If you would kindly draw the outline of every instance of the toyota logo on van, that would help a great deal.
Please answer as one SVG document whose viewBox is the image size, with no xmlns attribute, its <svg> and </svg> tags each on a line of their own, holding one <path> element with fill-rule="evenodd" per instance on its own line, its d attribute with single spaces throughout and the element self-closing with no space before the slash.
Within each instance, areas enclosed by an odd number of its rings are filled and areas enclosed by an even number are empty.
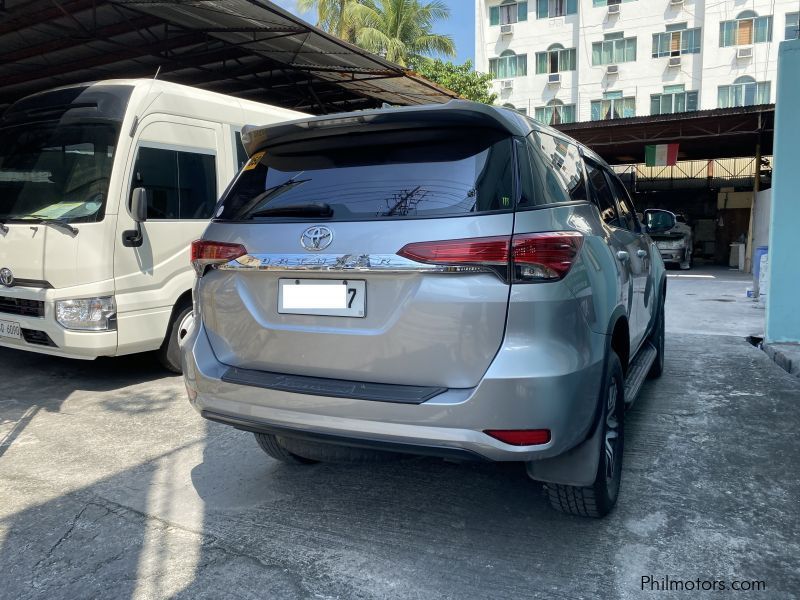
<svg viewBox="0 0 800 600">
<path fill-rule="evenodd" d="M 307 251 L 320 251 L 325 249 L 332 243 L 333 235 L 332 231 L 328 227 L 322 226 L 316 226 L 308 228 L 304 231 L 301 237 L 301 244 Z"/>
<path fill-rule="evenodd" d="M 14 284 L 14 276 L 11 270 L 7 268 L 2 268 L 0 271 L 0 284 L 6 287 L 12 287 Z"/>
</svg>

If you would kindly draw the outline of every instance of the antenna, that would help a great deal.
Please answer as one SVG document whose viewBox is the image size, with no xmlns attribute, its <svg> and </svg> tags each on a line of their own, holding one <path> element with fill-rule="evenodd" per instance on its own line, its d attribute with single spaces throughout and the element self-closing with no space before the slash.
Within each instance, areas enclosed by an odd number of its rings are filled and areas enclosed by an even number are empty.
<svg viewBox="0 0 800 600">
<path fill-rule="evenodd" d="M 139 116 L 135 115 L 129 135 L 132 139 L 133 138 L 138 127 L 139 121 Z M 145 95 L 145 99 L 148 97 L 152 89 L 153 84 L 157 79 L 160 72 L 160 65 L 159 65 Z M 146 112 L 148 108 L 152 105 L 156 98 L 153 98 L 147 106 L 142 112 Z"/>
<path fill-rule="evenodd" d="M 157 68 L 156 72 L 153 78 L 154 82 L 156 80 L 160 72 L 160 64 Z"/>
</svg>

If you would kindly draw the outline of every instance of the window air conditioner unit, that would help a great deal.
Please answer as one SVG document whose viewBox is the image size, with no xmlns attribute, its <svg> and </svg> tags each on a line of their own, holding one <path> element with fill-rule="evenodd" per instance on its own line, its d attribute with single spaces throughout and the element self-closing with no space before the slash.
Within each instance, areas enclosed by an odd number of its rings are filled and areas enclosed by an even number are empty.
<svg viewBox="0 0 800 600">
<path fill-rule="evenodd" d="M 606 68 L 606 74 L 609 75 L 616 75 L 619 73 L 619 69 L 618 65 L 608 65 Z"/>
<path fill-rule="evenodd" d="M 611 15 L 616 15 L 620 14 L 620 5 L 618 4 L 611 4 L 613 5 L 608 5 L 608 14 Z"/>
<path fill-rule="evenodd" d="M 501 89 L 506 90 L 514 89 L 513 88 L 513 80 L 503 80 L 501 83 Z"/>
<path fill-rule="evenodd" d="M 671 57 L 669 58 L 668 67 L 673 68 L 680 67 L 681 65 L 681 59 L 680 55 L 675 57 Z"/>
<path fill-rule="evenodd" d="M 737 49 L 737 59 L 749 59 L 753 57 L 753 47 L 743 47 Z"/>
<path fill-rule="evenodd" d="M 560 85 L 561 81 L 561 77 L 560 73 L 552 73 L 548 75 L 548 84 L 556 85 Z"/>
<path fill-rule="evenodd" d="M 501 25 L 500 31 L 501 35 L 505 36 L 514 34 L 513 33 L 513 25 L 509 24 L 504 24 L 506 25 Z"/>
</svg>

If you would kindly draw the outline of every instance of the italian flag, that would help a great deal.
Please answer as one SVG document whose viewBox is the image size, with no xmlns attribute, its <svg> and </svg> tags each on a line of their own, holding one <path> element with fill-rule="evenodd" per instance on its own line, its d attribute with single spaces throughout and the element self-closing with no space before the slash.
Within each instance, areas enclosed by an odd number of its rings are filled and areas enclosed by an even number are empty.
<svg viewBox="0 0 800 600">
<path fill-rule="evenodd" d="M 646 146 L 645 159 L 646 166 L 671 166 L 676 164 L 678 155 L 679 144 L 665 144 L 663 145 L 650 145 Z"/>
</svg>

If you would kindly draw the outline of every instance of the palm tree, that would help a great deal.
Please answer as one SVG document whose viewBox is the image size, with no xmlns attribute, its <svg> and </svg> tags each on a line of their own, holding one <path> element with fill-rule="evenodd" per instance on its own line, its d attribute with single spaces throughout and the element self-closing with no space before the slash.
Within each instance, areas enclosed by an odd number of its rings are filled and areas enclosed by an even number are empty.
<svg viewBox="0 0 800 600">
<path fill-rule="evenodd" d="M 436 21 L 448 19 L 450 9 L 440 0 L 433 0 L 423 4 L 418 0 L 349 0 L 345 12 L 348 22 L 353 24 L 355 31 L 355 42 L 361 47 L 384 57 L 388 60 L 407 67 L 410 62 L 432 55 L 451 57 L 455 55 L 455 45 L 451 36 L 433 33 L 433 27 Z"/>
<path fill-rule="evenodd" d="M 350 42 L 355 42 L 355 29 L 349 17 L 348 6 L 361 0 L 297 0 L 299 10 L 303 12 L 310 11 L 316 11 L 317 17 L 317 21 L 316 26 L 330 33 L 343 40 Z"/>
</svg>

